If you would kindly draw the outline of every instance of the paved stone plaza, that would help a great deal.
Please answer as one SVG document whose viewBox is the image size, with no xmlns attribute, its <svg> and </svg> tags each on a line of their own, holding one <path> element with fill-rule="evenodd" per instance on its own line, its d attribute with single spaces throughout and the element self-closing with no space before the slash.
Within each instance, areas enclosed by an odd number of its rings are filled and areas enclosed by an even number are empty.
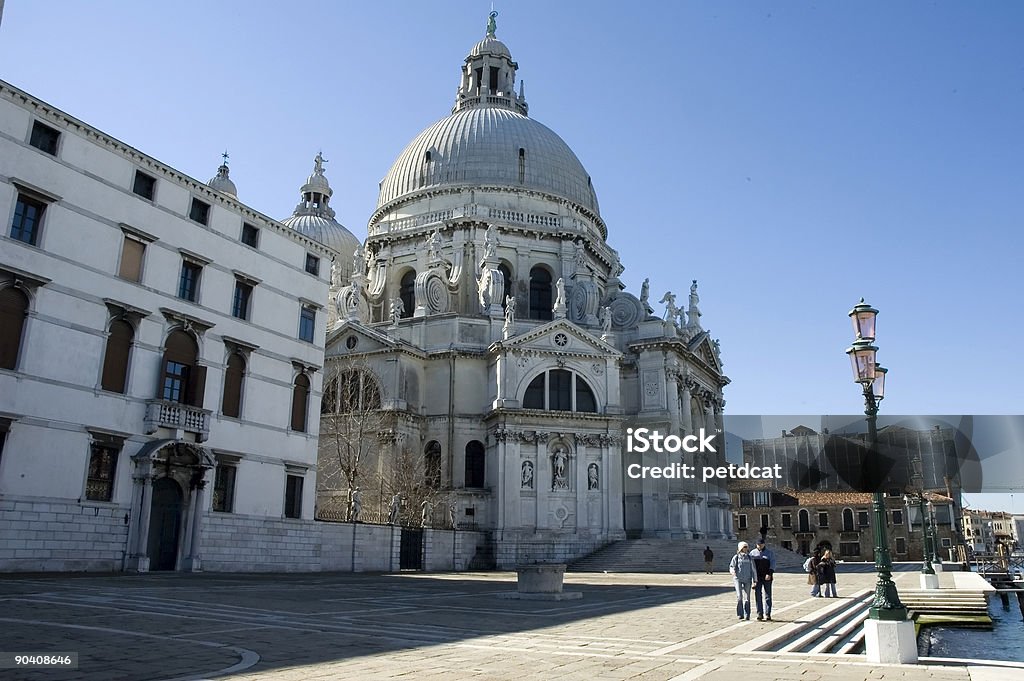
<svg viewBox="0 0 1024 681">
<path fill-rule="evenodd" d="M 400 574 L 232 575 L 196 574 L 6 576 L 0 579 L 0 652 L 79 652 L 79 670 L 0 671 L 0 679 L 46 680 L 83 679 L 101 681 L 223 678 L 232 680 L 387 679 L 433 680 L 614 679 L 729 681 L 754 674 L 759 681 L 775 679 L 989 681 L 1024 678 L 1020 670 L 926 664 L 914 666 L 870 666 L 860 657 L 730 653 L 730 649 L 817 610 L 830 601 L 808 598 L 803 574 L 777 574 L 774 622 L 737 622 L 733 592 L 728 574 L 648 575 L 568 574 L 568 588 L 583 592 L 582 600 L 555 602 L 499 600 L 497 594 L 515 589 L 514 573 Z M 857 566 L 858 573 L 840 573 L 840 595 L 872 586 L 874 577 L 867 566 Z M 904 571 L 897 582 L 911 587 L 917 575 Z"/>
</svg>

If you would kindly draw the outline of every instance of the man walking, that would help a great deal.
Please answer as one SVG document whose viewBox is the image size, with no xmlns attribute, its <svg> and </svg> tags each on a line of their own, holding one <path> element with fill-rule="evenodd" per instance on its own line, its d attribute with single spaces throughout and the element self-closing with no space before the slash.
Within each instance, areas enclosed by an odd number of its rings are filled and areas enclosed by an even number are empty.
<svg viewBox="0 0 1024 681">
<path fill-rule="evenodd" d="M 755 549 L 750 552 L 750 557 L 755 569 L 755 582 L 754 586 L 757 615 L 757 621 L 767 620 L 771 622 L 772 598 L 772 582 L 776 561 L 774 552 L 767 548 L 765 539 L 763 536 L 757 540 Z"/>
<path fill-rule="evenodd" d="M 713 574 L 713 564 L 714 552 L 709 548 L 711 547 L 707 545 L 703 553 L 705 564 L 705 568 L 706 574 Z"/>
</svg>

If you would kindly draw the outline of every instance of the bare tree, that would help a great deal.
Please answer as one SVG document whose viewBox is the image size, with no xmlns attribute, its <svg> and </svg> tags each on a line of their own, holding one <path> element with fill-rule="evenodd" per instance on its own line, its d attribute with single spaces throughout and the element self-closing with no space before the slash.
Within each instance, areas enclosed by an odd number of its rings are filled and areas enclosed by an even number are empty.
<svg viewBox="0 0 1024 681">
<path fill-rule="evenodd" d="M 428 510 L 428 524 L 433 527 L 443 526 L 444 521 L 448 516 L 448 507 L 453 500 L 449 490 L 442 488 L 441 482 L 440 459 L 435 463 L 428 456 L 411 450 L 407 447 L 398 447 L 394 453 L 382 468 L 382 489 L 389 499 L 398 496 L 401 500 L 399 524 L 417 527 L 421 525 L 424 503 Z"/>
<path fill-rule="evenodd" d="M 382 435 L 390 430 L 391 415 L 381 409 L 380 390 L 375 377 L 360 359 L 348 359 L 337 361 L 331 361 L 324 380 L 318 458 L 318 515 L 326 519 L 350 520 L 353 490 L 360 489 L 362 494 L 363 519 L 369 518 L 368 510 L 381 508 L 378 493 L 379 483 L 376 463 L 381 451 Z"/>
</svg>

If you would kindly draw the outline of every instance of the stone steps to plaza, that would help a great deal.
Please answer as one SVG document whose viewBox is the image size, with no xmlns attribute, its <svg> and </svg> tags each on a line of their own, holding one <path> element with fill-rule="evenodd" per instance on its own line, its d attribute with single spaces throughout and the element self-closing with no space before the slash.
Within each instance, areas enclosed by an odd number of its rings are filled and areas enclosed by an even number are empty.
<svg viewBox="0 0 1024 681">
<path fill-rule="evenodd" d="M 716 572 L 726 572 L 728 563 L 736 551 L 736 541 L 730 540 L 642 538 L 617 541 L 571 563 L 568 569 L 575 572 L 644 573 L 672 573 L 705 572 L 703 552 L 706 546 L 710 546 L 715 555 L 714 568 Z M 775 548 L 776 568 L 781 571 L 800 571 L 805 558 L 791 551 Z"/>
</svg>

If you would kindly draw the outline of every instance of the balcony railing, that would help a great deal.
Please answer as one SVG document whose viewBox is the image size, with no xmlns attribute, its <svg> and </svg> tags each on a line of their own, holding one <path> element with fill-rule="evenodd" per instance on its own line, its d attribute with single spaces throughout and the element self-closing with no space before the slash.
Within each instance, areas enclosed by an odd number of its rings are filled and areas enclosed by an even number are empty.
<svg viewBox="0 0 1024 681">
<path fill-rule="evenodd" d="M 197 442 L 205 442 L 209 436 L 211 411 L 197 407 L 159 399 L 148 401 L 145 419 L 146 434 L 153 434 L 161 427 L 177 429 L 197 434 Z"/>
</svg>

